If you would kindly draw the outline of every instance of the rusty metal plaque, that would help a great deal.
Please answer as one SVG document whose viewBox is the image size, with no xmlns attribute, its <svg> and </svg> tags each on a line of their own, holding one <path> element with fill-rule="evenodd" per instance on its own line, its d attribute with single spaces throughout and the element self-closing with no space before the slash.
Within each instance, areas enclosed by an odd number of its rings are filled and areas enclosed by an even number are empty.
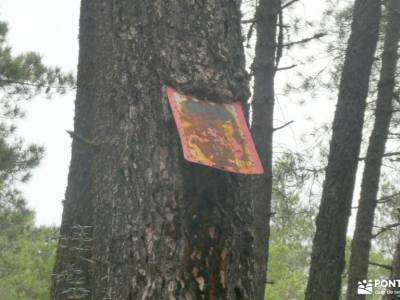
<svg viewBox="0 0 400 300">
<path fill-rule="evenodd" d="M 167 95 L 178 130 L 182 145 L 184 157 L 188 161 L 220 169 L 226 171 L 245 174 L 261 174 L 264 172 L 252 138 L 247 125 L 240 102 L 222 103 L 217 103 L 209 101 L 196 99 L 179 93 L 174 89 L 170 87 L 166 87 Z"/>
</svg>

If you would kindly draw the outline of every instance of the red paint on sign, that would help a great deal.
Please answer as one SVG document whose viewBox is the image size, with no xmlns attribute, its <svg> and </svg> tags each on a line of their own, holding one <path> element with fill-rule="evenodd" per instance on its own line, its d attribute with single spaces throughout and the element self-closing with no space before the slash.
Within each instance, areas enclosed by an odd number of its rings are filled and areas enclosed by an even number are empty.
<svg viewBox="0 0 400 300">
<path fill-rule="evenodd" d="M 216 103 L 198 99 L 178 93 L 175 89 L 167 86 L 166 90 L 168 98 L 178 130 L 182 145 L 184 156 L 186 160 L 231 172 L 247 174 L 262 174 L 264 171 L 249 130 L 247 126 L 240 102 L 224 103 Z"/>
</svg>

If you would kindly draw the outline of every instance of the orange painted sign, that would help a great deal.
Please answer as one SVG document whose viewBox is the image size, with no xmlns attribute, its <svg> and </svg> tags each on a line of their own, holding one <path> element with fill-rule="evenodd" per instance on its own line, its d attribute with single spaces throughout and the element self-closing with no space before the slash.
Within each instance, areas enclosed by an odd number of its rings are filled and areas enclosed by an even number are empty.
<svg viewBox="0 0 400 300">
<path fill-rule="evenodd" d="M 262 174 L 264 171 L 245 120 L 242 108 L 240 102 L 224 103 L 216 103 L 208 101 L 196 99 L 179 93 L 171 87 L 166 87 L 168 98 L 178 130 L 182 145 L 185 159 L 189 161 L 231 172 L 247 174 Z"/>
</svg>

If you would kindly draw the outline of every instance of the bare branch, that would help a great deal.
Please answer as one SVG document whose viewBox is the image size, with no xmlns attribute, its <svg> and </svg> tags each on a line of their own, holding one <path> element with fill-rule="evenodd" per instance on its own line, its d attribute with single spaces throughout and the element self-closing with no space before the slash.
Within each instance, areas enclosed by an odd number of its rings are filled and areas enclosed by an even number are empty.
<svg viewBox="0 0 400 300">
<path fill-rule="evenodd" d="M 293 123 L 294 123 L 293 119 L 292 121 L 290 121 L 284 124 L 283 125 L 273 129 L 274 132 L 278 130 L 282 129 L 292 124 Z"/>
<path fill-rule="evenodd" d="M 400 192 L 387 196 L 382 197 L 375 202 L 379 203 L 385 203 L 390 201 L 395 197 L 400 196 Z"/>
<path fill-rule="evenodd" d="M 399 156 L 400 154 L 400 152 L 389 152 L 387 153 L 386 153 L 382 156 L 384 157 Z"/>
<path fill-rule="evenodd" d="M 395 224 L 391 224 L 385 227 L 382 227 L 380 231 L 379 231 L 375 234 L 373 234 L 371 238 L 375 238 L 381 234 L 387 231 L 396 227 L 400 226 L 400 223 L 393 223 Z"/>
<path fill-rule="evenodd" d="M 388 265 L 380 264 L 375 262 L 369 261 L 369 264 L 375 266 L 383 268 L 391 271 L 392 269 L 392 267 Z"/>
<path fill-rule="evenodd" d="M 277 14 L 279 13 L 283 10 L 287 8 L 295 3 L 299 1 L 300 0 L 292 0 L 282 5 L 280 9 L 276 12 Z M 241 23 L 244 24 L 256 23 L 257 21 L 257 19 L 255 18 L 251 18 L 253 19 L 244 20 L 243 19 Z M 289 27 L 287 26 L 286 26 L 284 27 Z"/>
<path fill-rule="evenodd" d="M 244 24 L 248 24 L 252 23 L 252 24 L 257 22 L 256 18 L 251 18 L 253 19 L 244 20 L 243 19 L 241 23 Z"/>
<path fill-rule="evenodd" d="M 254 31 L 255 25 L 257 23 L 255 23 L 251 24 L 251 25 L 248 32 L 247 39 L 248 43 L 249 43 L 251 38 Z"/>
<path fill-rule="evenodd" d="M 283 10 L 288 7 L 299 1 L 300 0 L 293 0 L 289 1 L 281 6 L 281 10 Z"/>
<path fill-rule="evenodd" d="M 285 67 L 281 67 L 274 70 L 276 71 L 280 71 L 287 70 L 297 67 L 297 64 L 295 64 Z"/>
<path fill-rule="evenodd" d="M 383 153 L 383 157 L 387 157 L 398 156 L 400 155 L 400 152 L 389 152 L 384 154 Z M 359 158 L 359 161 L 363 161 L 366 160 L 366 157 L 363 157 Z"/>
<path fill-rule="evenodd" d="M 311 41 L 315 39 L 319 39 L 327 35 L 326 33 L 317 33 L 312 36 L 301 40 L 288 43 L 280 45 L 283 47 L 287 47 L 285 48 L 291 47 L 298 44 L 303 44 Z"/>
</svg>

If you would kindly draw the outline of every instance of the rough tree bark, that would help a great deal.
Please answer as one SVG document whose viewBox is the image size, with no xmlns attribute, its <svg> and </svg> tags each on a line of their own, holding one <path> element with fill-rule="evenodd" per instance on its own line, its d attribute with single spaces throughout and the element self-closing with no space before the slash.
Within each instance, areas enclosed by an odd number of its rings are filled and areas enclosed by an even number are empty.
<svg viewBox="0 0 400 300">
<path fill-rule="evenodd" d="M 323 300 L 339 299 L 341 290 L 341 276 L 344 266 L 344 256 L 348 221 L 351 211 L 351 205 L 360 147 L 364 113 L 365 109 L 369 83 L 369 78 L 376 48 L 378 38 L 381 4 L 379 0 L 356 0 L 353 11 L 353 21 L 340 83 L 339 94 L 333 125 L 333 132 L 320 207 L 316 222 L 316 233 L 314 238 L 309 276 L 305 296 L 306 300 L 325 299 Z"/>
<path fill-rule="evenodd" d="M 256 21 L 257 37 L 255 52 L 255 57 L 252 69 L 254 73 L 254 93 L 252 101 L 252 124 L 251 131 L 261 160 L 265 169 L 265 173 L 255 177 L 249 181 L 249 191 L 248 196 L 253 199 L 254 205 L 255 250 L 255 271 L 256 299 L 264 300 L 264 293 L 266 281 L 268 257 L 269 226 L 271 213 L 272 177 L 273 120 L 274 104 L 275 99 L 274 90 L 275 64 L 277 38 L 276 38 L 278 14 L 281 8 L 281 0 L 260 0 L 257 7 L 255 21 Z"/>
<path fill-rule="evenodd" d="M 351 254 L 349 263 L 347 300 L 358 299 L 366 299 L 366 295 L 357 295 L 358 282 L 367 279 L 369 262 L 369 252 L 371 247 L 371 243 L 374 215 L 377 202 L 382 161 L 385 150 L 385 146 L 388 135 L 393 109 L 393 99 L 395 83 L 395 75 L 397 67 L 398 55 L 398 43 L 400 39 L 400 15 L 391 9 L 389 9 L 388 16 L 388 22 L 385 35 L 384 47 L 382 57 L 382 62 L 376 107 L 374 126 L 370 137 L 363 174 L 360 197 L 357 214 L 356 223 L 351 249 Z M 397 0 L 391 0 L 389 6 L 396 10 L 400 10 L 400 2 Z"/>
<path fill-rule="evenodd" d="M 396 247 L 396 248 L 392 263 L 392 268 L 390 278 L 392 280 L 399 280 L 400 276 L 400 231 L 398 231 L 399 237 Z M 398 300 L 400 296 L 400 288 L 397 284 L 396 287 L 391 287 L 387 288 L 393 293 L 386 293 L 386 294 L 383 298 L 383 300 Z"/>
<path fill-rule="evenodd" d="M 162 0 L 150 1 L 107 0 L 103 1 L 82 1 L 80 28 L 80 55 L 74 136 L 70 171 L 51 297 L 55 299 L 131 300 L 138 299 L 254 299 L 252 209 L 250 198 L 241 196 L 238 187 L 242 177 L 184 161 L 176 128 L 166 99 L 162 92 L 163 85 L 169 85 L 200 98 L 208 97 L 218 101 L 233 99 L 246 100 L 249 94 L 242 43 L 240 17 L 240 1 L 222 0 Z"/>
</svg>

